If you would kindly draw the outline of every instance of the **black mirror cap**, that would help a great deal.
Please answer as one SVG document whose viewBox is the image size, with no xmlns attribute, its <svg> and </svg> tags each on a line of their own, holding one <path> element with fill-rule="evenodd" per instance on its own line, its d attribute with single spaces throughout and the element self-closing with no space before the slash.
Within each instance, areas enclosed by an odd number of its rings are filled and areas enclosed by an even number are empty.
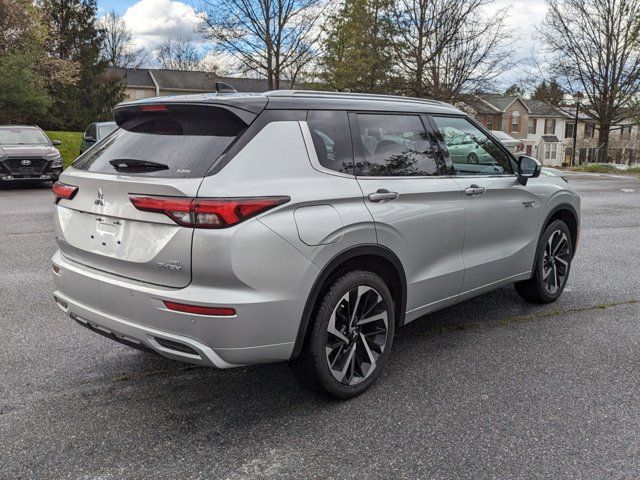
<svg viewBox="0 0 640 480">
<path fill-rule="evenodd" d="M 517 166 L 518 164 L 518 181 L 524 186 L 526 186 L 528 179 L 533 178 L 539 177 L 541 173 L 542 165 L 537 159 L 524 155 L 523 155 L 518 158 Z"/>
</svg>

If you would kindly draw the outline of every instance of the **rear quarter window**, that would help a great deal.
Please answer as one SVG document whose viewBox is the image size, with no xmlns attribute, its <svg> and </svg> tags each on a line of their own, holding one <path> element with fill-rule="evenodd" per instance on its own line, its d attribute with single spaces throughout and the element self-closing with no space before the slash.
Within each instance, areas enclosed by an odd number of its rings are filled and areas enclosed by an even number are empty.
<svg viewBox="0 0 640 480">
<path fill-rule="evenodd" d="M 246 123 L 229 111 L 221 108 L 211 107 L 171 106 L 165 111 L 142 112 L 129 116 L 114 133 L 98 143 L 75 161 L 73 167 L 82 170 L 99 173 L 137 175 L 137 176 L 191 178 L 203 177 L 211 166 L 247 128 Z M 168 166 L 165 170 L 134 171 L 130 172 L 116 171 L 110 162 L 114 160 L 138 160 L 158 163 Z"/>
</svg>

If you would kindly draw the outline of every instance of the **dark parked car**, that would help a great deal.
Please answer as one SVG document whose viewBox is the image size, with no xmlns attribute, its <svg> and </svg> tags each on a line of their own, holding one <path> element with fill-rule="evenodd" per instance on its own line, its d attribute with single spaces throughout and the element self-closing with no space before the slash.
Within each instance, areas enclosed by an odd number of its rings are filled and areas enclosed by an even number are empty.
<svg viewBox="0 0 640 480">
<path fill-rule="evenodd" d="M 85 131 L 79 153 L 82 154 L 93 145 L 103 139 L 117 128 L 116 122 L 94 122 L 89 125 Z"/>
<path fill-rule="evenodd" d="M 38 126 L 0 126 L 0 182 L 17 180 L 44 181 L 56 181 L 62 172 L 62 161 L 60 153 L 54 146 L 62 143 L 58 140 L 50 140 L 44 132 Z"/>
</svg>

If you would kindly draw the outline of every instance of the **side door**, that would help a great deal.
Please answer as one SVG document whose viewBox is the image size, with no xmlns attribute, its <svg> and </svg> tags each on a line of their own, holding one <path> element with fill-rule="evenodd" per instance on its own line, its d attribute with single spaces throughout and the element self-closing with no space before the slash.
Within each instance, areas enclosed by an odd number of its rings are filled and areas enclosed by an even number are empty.
<svg viewBox="0 0 640 480">
<path fill-rule="evenodd" d="M 461 299 L 470 297 L 501 285 L 529 277 L 538 238 L 540 207 L 541 201 L 532 190 L 520 184 L 514 172 L 515 163 L 504 147 L 484 133 L 482 129 L 465 116 L 431 116 L 433 125 L 451 177 L 463 191 L 466 220 L 463 253 L 465 272 L 462 288 Z M 448 143 L 464 135 L 468 142 L 469 152 L 461 152 L 457 144 L 458 153 L 455 158 L 449 153 Z M 471 162 L 460 162 L 457 157 L 470 157 L 478 160 Z"/>
<path fill-rule="evenodd" d="M 418 114 L 355 113 L 350 113 L 350 123 L 354 149 L 356 178 L 363 192 L 365 203 L 374 219 L 378 243 L 392 250 L 402 262 L 407 280 L 407 322 L 428 312 L 456 302 L 460 291 L 464 272 L 462 253 L 465 220 L 461 187 L 447 175 L 444 163 L 436 159 L 432 132 L 426 128 L 425 119 Z M 375 137 L 369 134 L 376 131 Z"/>
</svg>

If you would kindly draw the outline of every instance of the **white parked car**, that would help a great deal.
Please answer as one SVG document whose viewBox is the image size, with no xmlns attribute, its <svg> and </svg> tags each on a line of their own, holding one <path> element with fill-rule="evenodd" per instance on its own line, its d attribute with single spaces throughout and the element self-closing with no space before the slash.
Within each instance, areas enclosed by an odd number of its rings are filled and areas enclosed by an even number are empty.
<svg viewBox="0 0 640 480">
<path fill-rule="evenodd" d="M 513 153 L 521 152 L 524 151 L 524 143 L 520 140 L 514 138 L 508 134 L 502 131 L 491 131 L 494 137 L 496 138 L 506 147 Z"/>
</svg>

